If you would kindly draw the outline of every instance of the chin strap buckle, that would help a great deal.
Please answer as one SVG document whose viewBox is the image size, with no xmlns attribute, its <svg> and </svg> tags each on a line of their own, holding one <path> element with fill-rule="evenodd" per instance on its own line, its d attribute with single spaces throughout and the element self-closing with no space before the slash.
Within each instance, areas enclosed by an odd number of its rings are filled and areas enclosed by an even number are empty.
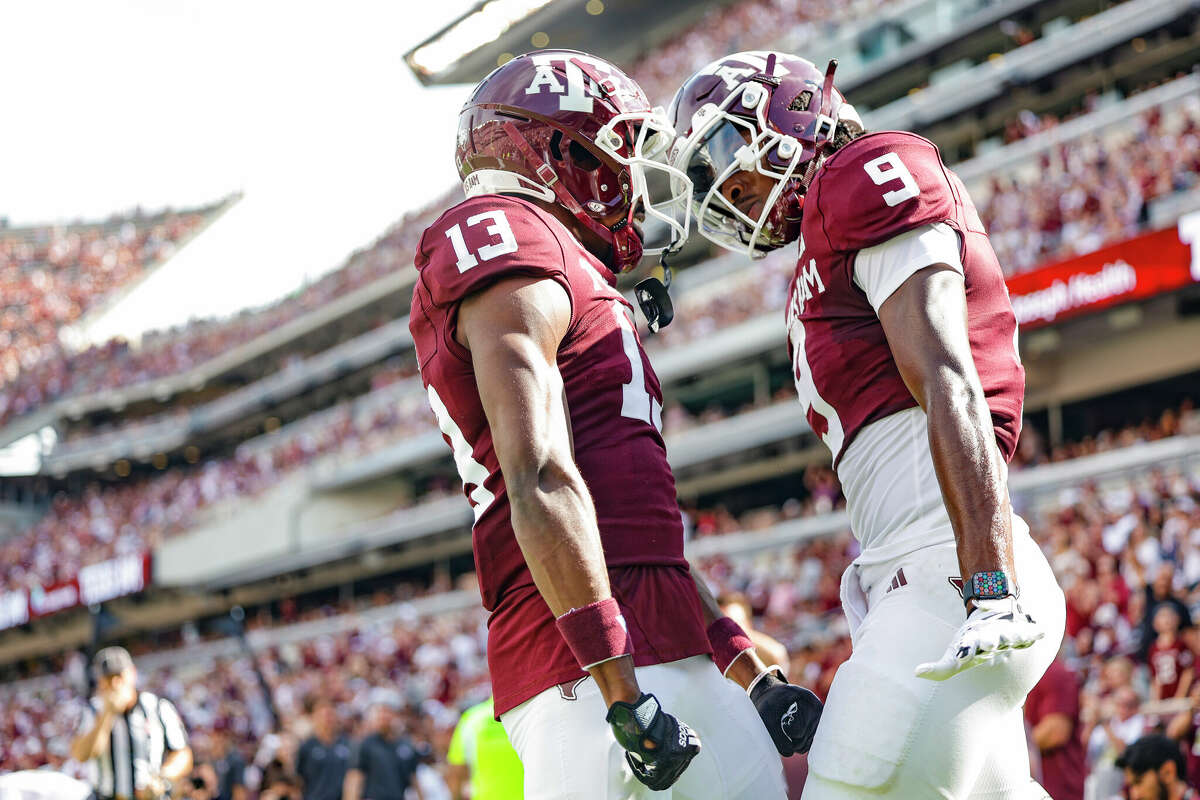
<svg viewBox="0 0 1200 800">
<path fill-rule="evenodd" d="M 668 264 L 664 253 L 658 266 L 653 269 L 650 275 L 637 283 L 634 290 L 639 306 L 647 321 L 647 326 L 652 333 L 657 333 L 672 322 L 674 314 L 672 301 L 668 290 L 672 280 L 672 272 Z"/>
</svg>

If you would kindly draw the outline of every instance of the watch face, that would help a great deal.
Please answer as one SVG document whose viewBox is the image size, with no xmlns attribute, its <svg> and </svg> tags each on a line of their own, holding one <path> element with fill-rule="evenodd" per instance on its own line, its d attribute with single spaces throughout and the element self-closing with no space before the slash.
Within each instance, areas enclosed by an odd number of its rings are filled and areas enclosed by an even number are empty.
<svg viewBox="0 0 1200 800">
<path fill-rule="evenodd" d="M 1009 593 L 1007 575 L 1001 571 L 992 571 L 988 572 L 977 572 L 971 578 L 972 596 L 982 599 L 992 599 L 1006 597 Z"/>
</svg>

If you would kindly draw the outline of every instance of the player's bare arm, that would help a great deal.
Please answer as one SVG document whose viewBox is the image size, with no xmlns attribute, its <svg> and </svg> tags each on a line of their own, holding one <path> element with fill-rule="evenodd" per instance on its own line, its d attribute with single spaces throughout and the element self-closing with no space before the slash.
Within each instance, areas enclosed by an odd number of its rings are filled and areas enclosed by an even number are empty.
<svg viewBox="0 0 1200 800">
<path fill-rule="evenodd" d="M 940 661 L 918 666 L 918 675 L 942 681 L 968 668 L 987 661 L 1008 650 L 1027 647 L 1043 635 L 1014 602 L 1019 590 L 1014 565 L 1011 518 L 1003 458 L 996 444 L 990 413 L 970 349 L 964 277 L 946 264 L 934 264 L 913 274 L 880 306 L 878 315 L 902 378 L 927 416 L 931 453 L 940 488 L 954 533 L 963 582 L 976 575 L 1002 573 L 1011 581 L 1009 603 L 997 605 L 997 601 L 967 602 L 968 618 Z"/>
<path fill-rule="evenodd" d="M 693 564 L 691 572 L 701 603 L 702 611 L 717 665 L 724 675 L 747 691 L 780 754 L 784 756 L 807 752 L 810 748 L 822 711 L 822 703 L 810 690 L 788 683 L 781 665 L 766 665 L 758 654 L 753 642 L 736 621 L 726 615 Z"/>
<path fill-rule="evenodd" d="M 962 575 L 967 577 L 977 572 L 1004 570 L 1014 580 L 1011 520 L 1003 457 L 996 446 L 990 413 L 972 357 L 967 332 L 965 288 L 961 273 L 945 265 L 933 265 L 912 275 L 880 307 L 879 316 L 901 376 L 928 418 L 930 446 L 943 498 L 954 529 Z"/>
<path fill-rule="evenodd" d="M 660 790 L 671 786 L 700 750 L 699 739 L 688 727 L 663 711 L 654 697 L 640 692 L 630 648 L 604 648 L 605 631 L 594 621 L 595 634 L 577 630 L 570 639 L 563 621 L 614 605 L 593 502 L 572 455 L 571 434 L 556 353 L 571 323 L 571 303 L 565 290 L 553 280 L 520 278 L 501 281 L 463 301 L 459 309 L 457 335 L 460 344 L 469 349 L 481 403 L 493 435 L 493 445 L 508 491 L 513 532 L 536 585 L 580 663 L 595 680 L 609 709 L 607 717 L 635 775 L 650 788 Z M 583 647 L 603 655 L 581 655 Z M 621 638 L 629 640 L 619 617 Z"/>
<path fill-rule="evenodd" d="M 502 281 L 462 302 L 459 312 L 458 339 L 470 351 L 481 400 L 492 431 L 494 446 L 508 490 L 514 532 L 538 589 L 556 618 L 612 596 L 592 499 L 571 455 L 570 429 L 563 400 L 562 381 L 556 365 L 557 349 L 571 322 L 571 305 L 565 290 L 554 281 L 519 278 Z M 640 694 L 631 657 L 627 656 L 601 663 L 590 670 L 607 703 L 636 701 Z"/>
</svg>

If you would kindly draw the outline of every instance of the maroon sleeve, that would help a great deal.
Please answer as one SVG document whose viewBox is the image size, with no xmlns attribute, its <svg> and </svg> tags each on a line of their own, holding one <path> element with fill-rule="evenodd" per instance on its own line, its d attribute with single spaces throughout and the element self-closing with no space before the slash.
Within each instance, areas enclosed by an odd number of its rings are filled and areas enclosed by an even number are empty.
<svg viewBox="0 0 1200 800">
<path fill-rule="evenodd" d="M 935 145 L 918 135 L 899 132 L 883 132 L 865 136 L 847 145 L 825 164 L 819 178 L 815 199 L 816 210 L 822 221 L 822 228 L 832 250 L 850 252 L 880 244 L 902 233 L 923 225 L 952 220 L 956 217 L 958 188 L 949 178 Z"/>
<path fill-rule="evenodd" d="M 564 252 L 558 238 L 540 214 L 531 206 L 517 199 L 496 195 L 487 195 L 465 201 L 449 211 L 424 232 L 418 249 L 416 264 L 433 305 L 447 308 L 501 280 L 521 276 L 558 280 L 570 294 L 570 287 L 564 270 Z"/>
</svg>

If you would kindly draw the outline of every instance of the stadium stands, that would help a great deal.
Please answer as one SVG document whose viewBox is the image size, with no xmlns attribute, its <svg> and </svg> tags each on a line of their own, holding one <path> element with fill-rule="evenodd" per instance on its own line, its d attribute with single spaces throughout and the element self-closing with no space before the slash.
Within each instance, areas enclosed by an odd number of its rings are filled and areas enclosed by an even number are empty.
<svg viewBox="0 0 1200 800">
<path fill-rule="evenodd" d="M 101 223 L 13 229 L 0 228 L 0 283 L 4 288 L 3 304 L 0 308 L 0 380 L 5 389 L 0 395 L 0 422 L 33 408 L 61 392 L 67 376 L 61 365 L 66 351 L 60 340 L 61 330 L 114 299 L 170 256 L 233 201 L 234 197 L 209 207 L 188 211 L 145 214 L 138 212 Z"/>
<path fill-rule="evenodd" d="M 439 749 L 460 708 L 486 693 L 484 619 L 469 573 L 450 581 L 449 558 L 465 552 L 469 516 L 415 374 L 405 320 L 412 253 L 422 229 L 455 195 L 452 191 L 404 220 L 336 271 L 269 307 L 149 335 L 136 347 L 118 340 L 74 355 L 54 345 L 14 372 L 12 352 L 0 347 L 0 443 L 47 423 L 60 427 L 60 443 L 43 461 L 43 477 L 57 492 L 38 522 L 0 545 L 0 591 L 58 585 L 89 564 L 150 550 L 179 562 L 217 542 L 203 538 L 215 516 L 238 535 L 267 540 L 267 531 L 237 521 L 299 486 L 274 508 L 282 532 L 323 493 L 343 503 L 344 528 L 321 518 L 322 538 L 310 548 L 289 526 L 276 549 L 181 590 L 260 588 L 247 619 L 254 661 L 207 620 L 181 625 L 177 617 L 123 636 L 138 654 L 146 685 L 176 700 L 205 759 L 211 732 L 230 729 L 258 776 L 276 755 L 286 762 L 307 730 L 304 703 L 318 694 L 338 701 L 349 727 L 377 688 L 400 688 L 418 714 L 408 721 L 415 736 Z M 957 166 L 971 189 L 1005 268 L 1013 275 L 1172 223 L 1200 192 L 1200 75 L 1174 71 L 1073 81 L 1054 103 L 1021 110 L 1026 85 L 1044 72 L 1086 68 L 1085 56 L 1135 34 L 1113 22 L 1137 17 L 1138 31 L 1180 11 L 1174 0 L 1097 3 L 965 0 L 859 1 L 755 0 L 715 9 L 633 69 L 654 99 L 666 102 L 681 76 L 727 51 L 773 44 L 823 57 L 847 51 L 838 75 L 882 119 L 938 131 L 939 114 L 958 120 L 943 152 L 971 158 Z M 856 553 L 835 473 L 795 412 L 780 318 L 793 265 L 785 251 L 751 265 L 725 255 L 681 271 L 676 288 L 677 321 L 648 344 L 668 397 L 662 415 L 690 535 L 690 552 L 717 591 L 747 596 L 761 628 L 789 646 L 792 677 L 824 692 L 850 647 L 838 599 L 838 576 Z M 1117 693 L 1132 690 L 1146 723 L 1169 722 L 1190 738 L 1195 730 L 1151 696 L 1144 633 L 1156 603 L 1171 595 L 1200 610 L 1200 419 L 1193 405 L 1152 391 L 1153 415 L 1126 413 L 1116 425 L 1085 424 L 1074 440 L 1062 434 L 1061 408 L 1031 403 L 1027 425 L 1011 470 L 1013 495 L 1067 590 L 1070 616 L 1066 657 L 1082 680 L 1084 736 L 1118 718 Z M 1 666 L 7 675 L 38 674 L 0 687 L 0 772 L 47 764 L 77 772 L 65 754 L 81 692 L 82 665 L 63 649 L 85 642 L 77 638 L 51 656 Z M 134 222 L 135 233 L 90 234 L 121 264 L 159 261 L 199 224 Z M 35 256 L 0 230 L 0 280 L 10 251 L 27 267 L 62 251 L 83 271 L 71 291 L 96 285 L 93 249 L 60 243 Z M 413 556 L 420 578 L 376 566 L 395 546 L 438 538 L 438 555 Z M 102 300 L 84 293 L 52 325 L 68 324 Z M 176 580 L 144 597 L 147 606 L 168 606 L 181 595 Z M 1129 385 L 1115 376 L 1110 384 L 1071 396 L 1080 404 Z M 385 502 L 369 507 L 354 490 L 384 482 Z M 0 647 L 46 631 L 35 623 L 0 636 Z M 1116 331 L 1097 313 L 1085 330 L 1098 341 Z M 1057 61 L 1037 60 L 1038 74 L 1019 72 L 1033 57 L 1062 48 Z M 984 96 L 1002 98 L 972 120 L 971 101 Z M 253 666 L 264 672 L 272 697 L 262 695 Z M 968 84 L 978 93 L 938 106 Z M 1193 373 L 1183 394 L 1197 395 Z"/>
</svg>

